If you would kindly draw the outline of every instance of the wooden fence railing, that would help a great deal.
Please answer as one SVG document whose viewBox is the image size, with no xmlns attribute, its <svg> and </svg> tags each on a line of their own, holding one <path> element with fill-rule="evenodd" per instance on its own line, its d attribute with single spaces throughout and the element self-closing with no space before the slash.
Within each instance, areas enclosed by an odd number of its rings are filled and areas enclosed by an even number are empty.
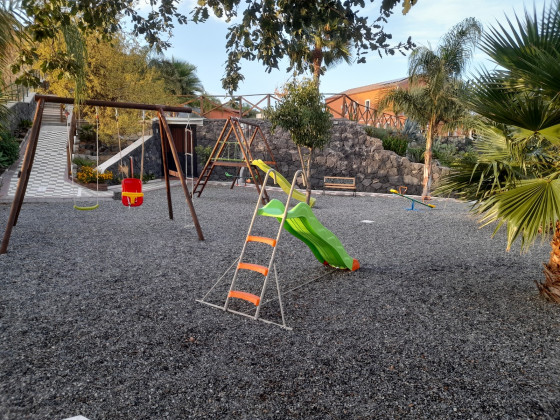
<svg viewBox="0 0 560 420">
<path fill-rule="evenodd" d="M 215 96 L 205 95 L 189 98 L 182 104 L 193 108 L 193 114 L 208 118 L 221 113 L 223 118 L 234 116 L 241 118 L 249 118 L 263 113 L 265 109 L 272 106 L 279 100 L 279 96 L 275 94 L 256 94 L 231 97 L 227 96 Z M 359 103 L 346 94 L 327 94 L 326 105 L 334 118 L 346 119 L 366 125 L 385 128 L 390 127 L 402 130 L 406 117 L 381 112 L 368 106 Z M 227 99 L 222 104 L 220 98 Z"/>
<path fill-rule="evenodd" d="M 354 121 L 365 125 L 385 128 L 390 127 L 398 129 L 403 129 L 406 117 L 381 112 L 368 106 L 359 103 L 346 94 L 336 94 L 325 99 L 327 107 L 331 112 L 335 118 L 343 118 Z"/>
</svg>

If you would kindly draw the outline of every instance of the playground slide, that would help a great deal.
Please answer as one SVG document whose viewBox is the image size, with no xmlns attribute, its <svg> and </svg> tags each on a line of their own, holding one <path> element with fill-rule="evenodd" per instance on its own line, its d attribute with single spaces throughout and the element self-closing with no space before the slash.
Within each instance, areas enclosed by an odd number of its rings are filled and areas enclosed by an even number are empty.
<svg viewBox="0 0 560 420">
<path fill-rule="evenodd" d="M 291 183 L 285 178 L 277 171 L 270 173 L 270 176 L 282 189 L 288 195 L 291 188 Z M 259 168 L 266 173 L 271 168 L 265 163 L 261 159 L 257 159 L 252 161 L 251 163 Z M 292 197 L 299 201 L 304 202 L 306 201 L 306 195 L 296 190 L 294 190 Z M 315 203 L 316 199 L 311 197 L 310 202 L 311 208 Z"/>
<path fill-rule="evenodd" d="M 360 267 L 359 262 L 348 255 L 340 241 L 334 234 L 323 226 L 316 217 L 310 207 L 305 203 L 298 203 L 295 207 L 288 212 L 284 227 L 291 234 L 305 243 L 320 262 L 338 268 L 347 269 L 354 271 Z M 263 216 L 274 217 L 281 221 L 285 208 L 283 203 L 279 200 L 273 199 L 266 205 L 258 210 L 258 214 Z"/>
</svg>

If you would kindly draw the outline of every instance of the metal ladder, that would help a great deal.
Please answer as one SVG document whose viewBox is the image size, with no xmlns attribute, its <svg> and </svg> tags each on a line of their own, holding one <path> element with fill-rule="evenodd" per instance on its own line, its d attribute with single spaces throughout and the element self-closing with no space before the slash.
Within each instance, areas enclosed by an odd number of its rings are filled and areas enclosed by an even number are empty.
<svg viewBox="0 0 560 420">
<path fill-rule="evenodd" d="M 269 169 L 266 174 L 262 184 L 261 192 L 254 211 L 240 256 L 234 262 L 216 283 L 199 302 L 222 310 L 251 318 L 267 323 L 277 325 L 285 329 L 292 330 L 286 324 L 281 291 L 275 264 L 275 259 L 277 248 L 283 229 L 284 224 L 287 217 L 290 201 L 292 197 L 296 181 L 302 171 L 298 170 L 295 174 L 276 236 L 277 237 L 273 238 L 251 235 L 259 209 L 270 173 L 276 171 L 273 169 Z M 261 308 L 266 302 L 263 301 L 272 272 L 274 274 L 282 322 L 282 324 L 260 317 Z M 259 295 L 235 289 L 240 270 L 249 270 L 259 273 L 264 276 L 263 285 Z M 245 254 L 249 243 L 263 243 L 272 247 L 272 252 L 267 266 L 252 263 L 244 261 Z M 237 264 L 235 270 L 225 302 L 223 306 L 213 304 L 205 300 L 235 264 Z M 253 314 L 233 310 L 229 308 L 231 298 L 241 299 L 250 302 L 256 307 Z"/>
</svg>

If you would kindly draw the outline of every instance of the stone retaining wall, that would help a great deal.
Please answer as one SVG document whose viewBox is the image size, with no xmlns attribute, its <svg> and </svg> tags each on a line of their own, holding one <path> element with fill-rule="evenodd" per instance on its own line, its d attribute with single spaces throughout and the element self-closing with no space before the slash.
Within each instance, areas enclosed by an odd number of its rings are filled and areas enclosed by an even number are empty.
<svg viewBox="0 0 560 420">
<path fill-rule="evenodd" d="M 7 106 L 9 110 L 7 125 L 8 130 L 12 133 L 18 129 L 19 125 L 22 120 L 26 120 L 33 121 L 36 106 L 36 102 L 33 101 L 29 102 L 10 102 Z"/>
<path fill-rule="evenodd" d="M 311 179 L 312 187 L 316 189 L 322 189 L 324 176 L 343 176 L 356 178 L 357 191 L 387 193 L 390 189 L 403 185 L 408 187 L 407 194 L 421 194 L 424 164 L 411 162 L 406 158 L 383 149 L 381 140 L 367 136 L 362 125 L 347 120 L 335 120 L 330 143 L 323 149 L 315 152 L 312 167 Z M 278 128 L 272 136 L 270 132 L 270 122 L 254 119 L 250 121 L 259 124 L 272 150 L 280 172 L 288 179 L 301 167 L 296 147 L 287 132 Z M 204 120 L 204 126 L 198 128 L 198 144 L 213 147 L 222 130 L 226 120 Z M 433 188 L 447 169 L 433 164 Z M 213 174 L 212 179 L 224 179 L 222 172 Z"/>
<path fill-rule="evenodd" d="M 163 177 L 162 164 L 161 141 L 159 135 L 159 125 L 156 123 L 152 123 L 153 135 L 144 141 L 145 152 L 144 155 L 144 174 L 153 174 L 156 178 Z M 139 174 L 141 165 L 142 147 L 138 147 L 130 153 L 123 157 L 123 165 L 129 166 L 129 157 L 133 157 L 133 161 L 135 174 Z M 121 162 L 117 162 L 106 169 L 112 172 L 116 178 L 119 171 L 118 166 Z"/>
</svg>

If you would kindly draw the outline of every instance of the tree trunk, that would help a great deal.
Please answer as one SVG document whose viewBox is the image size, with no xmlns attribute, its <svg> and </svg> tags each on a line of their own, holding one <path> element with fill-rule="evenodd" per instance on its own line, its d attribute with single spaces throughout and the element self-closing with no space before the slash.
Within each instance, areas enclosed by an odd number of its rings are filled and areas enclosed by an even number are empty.
<svg viewBox="0 0 560 420">
<path fill-rule="evenodd" d="M 310 148 L 308 157 L 307 161 L 306 176 L 305 174 L 306 182 L 306 204 L 310 206 L 311 192 L 310 171 L 313 149 Z"/>
<path fill-rule="evenodd" d="M 301 146 L 298 145 L 298 152 L 300 159 L 302 169 L 302 173 L 303 183 L 306 188 L 306 204 L 310 205 L 311 194 L 310 175 L 310 169 L 312 157 L 313 149 L 308 148 L 308 155 L 304 158 L 302 151 Z"/>
<path fill-rule="evenodd" d="M 433 140 L 436 122 L 434 117 L 432 117 L 428 125 L 428 130 L 426 138 L 426 147 L 424 155 L 424 164 L 423 181 L 423 185 L 422 198 L 428 198 L 430 194 L 432 181 L 432 156 Z"/>
<path fill-rule="evenodd" d="M 548 264 L 544 265 L 545 282 L 541 282 L 535 281 L 541 295 L 550 300 L 556 303 L 560 303 L 560 221 L 556 221 L 554 236 L 550 244 L 552 249 Z"/>
<path fill-rule="evenodd" d="M 316 46 L 312 54 L 313 75 L 313 79 L 318 85 L 321 74 L 321 67 L 323 55 L 322 48 L 321 50 L 320 46 Z"/>
</svg>

